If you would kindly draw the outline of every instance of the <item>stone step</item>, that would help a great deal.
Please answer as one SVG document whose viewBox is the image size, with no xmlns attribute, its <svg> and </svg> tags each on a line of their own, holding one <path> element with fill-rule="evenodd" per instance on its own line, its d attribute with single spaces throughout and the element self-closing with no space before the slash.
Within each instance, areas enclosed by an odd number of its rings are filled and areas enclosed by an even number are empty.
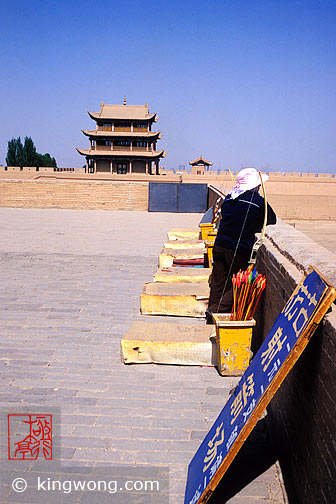
<svg viewBox="0 0 336 504">
<path fill-rule="evenodd" d="M 198 240 L 200 237 L 200 233 L 199 229 L 183 228 L 172 228 L 168 233 L 168 240 Z"/>
<path fill-rule="evenodd" d="M 206 248 L 202 247 L 201 249 L 180 249 L 164 248 L 161 252 L 159 256 L 159 267 L 162 268 L 168 267 L 172 267 L 174 260 L 192 260 L 197 259 L 199 260 L 204 259 L 204 255 L 206 252 Z"/>
<path fill-rule="evenodd" d="M 191 283 L 189 282 L 171 283 L 151 282 L 145 284 L 140 301 L 140 309 L 142 314 L 151 315 L 167 315 L 187 317 L 204 317 L 208 302 L 209 292 L 209 286 L 207 281 Z"/>
<path fill-rule="evenodd" d="M 133 323 L 130 329 L 121 341 L 121 354 L 122 360 L 125 364 L 138 363 L 174 364 L 185 365 L 213 366 L 217 364 L 215 334 L 215 326 L 195 324 L 160 323 L 144 322 L 143 321 Z"/>
<path fill-rule="evenodd" d="M 184 250 L 188 249 L 195 250 L 193 249 L 200 250 L 204 250 L 205 246 L 205 244 L 203 240 L 169 240 L 168 242 L 164 243 L 164 248 L 169 249 L 184 249 Z"/>
<path fill-rule="evenodd" d="M 163 282 L 167 283 L 186 282 L 191 283 L 208 281 L 211 270 L 210 268 L 179 267 L 169 267 L 167 268 L 160 268 L 154 276 L 153 280 L 156 282 Z"/>
</svg>

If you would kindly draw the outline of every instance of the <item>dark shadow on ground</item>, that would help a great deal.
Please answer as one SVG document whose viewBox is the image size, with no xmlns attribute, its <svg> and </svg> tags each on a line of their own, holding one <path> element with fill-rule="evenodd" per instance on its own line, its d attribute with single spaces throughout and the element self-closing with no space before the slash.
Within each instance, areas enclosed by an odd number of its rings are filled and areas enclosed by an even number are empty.
<svg viewBox="0 0 336 504">
<path fill-rule="evenodd" d="M 257 422 L 255 427 L 230 466 L 209 500 L 207 504 L 223 504 L 241 491 L 246 486 L 262 474 L 274 464 L 278 458 L 269 435 L 267 416 Z"/>
</svg>

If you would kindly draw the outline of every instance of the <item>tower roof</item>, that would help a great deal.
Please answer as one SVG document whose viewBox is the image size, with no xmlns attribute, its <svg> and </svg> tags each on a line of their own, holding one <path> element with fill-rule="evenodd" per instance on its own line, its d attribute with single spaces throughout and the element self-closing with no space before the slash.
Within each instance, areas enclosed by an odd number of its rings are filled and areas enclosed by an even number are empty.
<svg viewBox="0 0 336 504">
<path fill-rule="evenodd" d="M 95 120 L 100 119 L 107 119 L 130 120 L 157 120 L 155 113 L 151 114 L 149 112 L 149 104 L 141 105 L 128 105 L 124 104 L 120 105 L 111 105 L 102 103 L 100 112 L 88 112 L 91 118 Z"/>
<path fill-rule="evenodd" d="M 208 161 L 201 156 L 200 157 L 194 160 L 189 162 L 189 163 L 191 166 L 198 165 L 204 165 L 211 166 L 214 164 L 209 161 Z"/>
</svg>

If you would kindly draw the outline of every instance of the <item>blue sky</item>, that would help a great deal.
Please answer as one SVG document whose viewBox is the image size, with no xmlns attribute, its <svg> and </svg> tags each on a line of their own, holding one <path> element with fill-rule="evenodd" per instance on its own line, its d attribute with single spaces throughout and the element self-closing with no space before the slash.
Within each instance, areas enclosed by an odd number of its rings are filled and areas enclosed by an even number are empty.
<svg viewBox="0 0 336 504">
<path fill-rule="evenodd" d="M 39 152 L 48 152 L 64 167 L 83 166 L 84 160 L 74 147 L 88 148 L 88 141 L 80 129 L 95 127 L 86 110 L 98 111 L 101 103 L 121 103 L 125 94 L 128 104 L 150 104 L 150 111 L 159 114 L 159 122 L 155 125 L 164 135 L 159 145 L 169 153 L 162 163 L 167 168 L 178 167 L 201 155 L 213 162 L 216 168 L 238 170 L 247 165 L 269 171 L 336 172 L 336 2 L 332 0 L 177 0 L 71 1 L 6 1 L 2 3 L 0 39 L 1 90 L 0 164 L 5 162 L 8 140 L 13 137 L 31 135 Z"/>
</svg>

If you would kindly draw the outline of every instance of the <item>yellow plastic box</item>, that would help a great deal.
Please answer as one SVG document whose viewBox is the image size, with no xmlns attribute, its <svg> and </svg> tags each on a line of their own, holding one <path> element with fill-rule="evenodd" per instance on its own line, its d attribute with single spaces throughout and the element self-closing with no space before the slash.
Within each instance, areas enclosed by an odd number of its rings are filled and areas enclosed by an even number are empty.
<svg viewBox="0 0 336 504">
<path fill-rule="evenodd" d="M 252 355 L 251 349 L 252 331 L 256 323 L 254 319 L 246 321 L 230 321 L 230 314 L 221 313 L 213 314 L 216 327 L 217 359 L 219 373 L 223 376 L 229 375 L 238 376 L 242 375 L 249 365 L 250 359 Z"/>
<path fill-rule="evenodd" d="M 202 223 L 200 224 L 201 234 L 201 239 L 203 240 L 207 240 L 208 238 L 208 233 L 214 231 L 214 225 L 210 223 Z"/>
<path fill-rule="evenodd" d="M 214 242 L 212 242 L 206 241 L 207 254 L 208 258 L 208 264 L 210 269 L 212 270 L 213 266 L 213 252 Z"/>
<path fill-rule="evenodd" d="M 208 232 L 208 234 L 207 241 L 210 242 L 214 243 L 215 240 L 217 235 L 217 230 L 215 230 Z"/>
</svg>

